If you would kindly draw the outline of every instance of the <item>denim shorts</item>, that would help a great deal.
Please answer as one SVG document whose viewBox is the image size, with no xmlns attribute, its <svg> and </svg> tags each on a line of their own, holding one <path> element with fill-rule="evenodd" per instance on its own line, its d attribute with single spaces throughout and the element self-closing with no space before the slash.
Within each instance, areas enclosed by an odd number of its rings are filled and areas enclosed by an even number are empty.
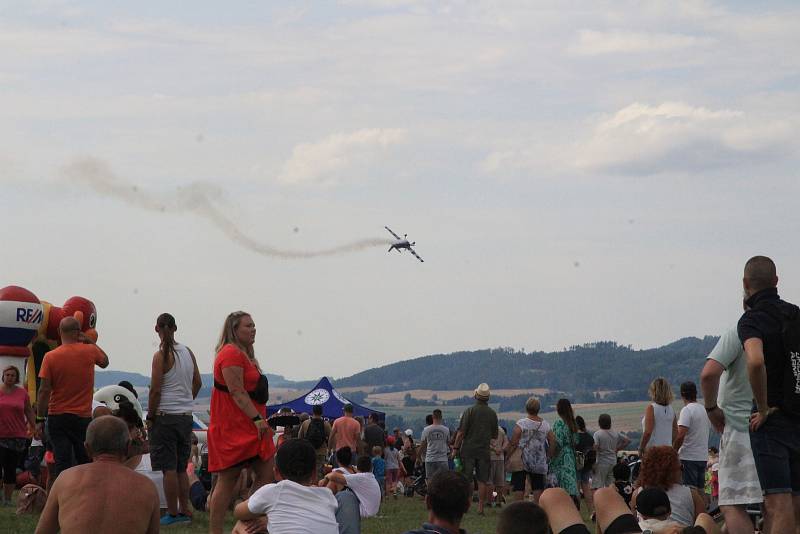
<svg viewBox="0 0 800 534">
<path fill-rule="evenodd" d="M 704 491 L 705 481 L 705 475 L 707 467 L 707 462 L 705 461 L 680 460 L 682 468 L 682 484 L 688 486 Z"/>
<path fill-rule="evenodd" d="M 767 421 L 756 431 L 750 433 L 751 446 L 761 487 L 765 494 L 792 493 L 800 496 L 800 420 L 791 418 L 778 411 L 768 417 Z"/>
</svg>

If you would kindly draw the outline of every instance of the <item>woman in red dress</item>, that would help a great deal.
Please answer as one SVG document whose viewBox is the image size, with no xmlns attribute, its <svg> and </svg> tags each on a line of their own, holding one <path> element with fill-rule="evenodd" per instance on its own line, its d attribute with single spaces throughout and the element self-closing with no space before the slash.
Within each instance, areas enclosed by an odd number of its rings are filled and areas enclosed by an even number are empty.
<svg viewBox="0 0 800 534">
<path fill-rule="evenodd" d="M 217 481 L 211 496 L 210 511 L 210 534 L 221 534 L 226 511 L 232 499 L 236 483 L 242 468 L 249 466 L 255 475 L 252 491 L 273 480 L 273 465 L 275 450 L 271 430 L 266 421 L 266 405 L 256 402 L 248 393 L 255 391 L 261 375 L 261 370 L 254 354 L 253 347 L 256 331 L 255 325 L 250 315 L 242 311 L 232 313 L 227 317 L 217 346 L 213 372 L 215 384 L 212 393 L 210 411 L 210 423 L 207 433 L 209 456 L 209 471 L 217 474 Z"/>
</svg>

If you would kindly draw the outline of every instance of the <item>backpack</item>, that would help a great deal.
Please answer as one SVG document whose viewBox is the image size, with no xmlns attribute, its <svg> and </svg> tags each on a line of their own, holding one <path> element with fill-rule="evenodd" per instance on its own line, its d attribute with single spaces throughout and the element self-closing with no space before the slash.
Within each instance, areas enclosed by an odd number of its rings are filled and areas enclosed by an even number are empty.
<svg viewBox="0 0 800 534">
<path fill-rule="evenodd" d="M 47 501 L 47 492 L 41 487 L 35 484 L 27 484 L 20 489 L 18 496 L 16 515 L 31 514 L 35 515 L 41 513 Z"/>
<path fill-rule="evenodd" d="M 800 416 L 800 314 L 796 309 L 788 314 L 772 307 L 765 306 L 756 308 L 765 312 L 781 324 L 781 340 L 783 345 L 784 359 L 782 367 L 783 383 L 783 395 L 781 411 L 791 416 Z"/>
<path fill-rule="evenodd" d="M 325 433 L 324 420 L 312 418 L 310 420 L 308 428 L 305 435 L 306 439 L 311 443 L 315 450 L 320 448 L 327 440 Z"/>
</svg>

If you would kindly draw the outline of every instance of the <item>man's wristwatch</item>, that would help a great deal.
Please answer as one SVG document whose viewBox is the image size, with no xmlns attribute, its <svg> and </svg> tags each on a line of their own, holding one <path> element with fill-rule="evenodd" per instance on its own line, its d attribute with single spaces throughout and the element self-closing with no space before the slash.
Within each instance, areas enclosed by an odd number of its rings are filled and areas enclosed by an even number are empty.
<svg viewBox="0 0 800 534">
<path fill-rule="evenodd" d="M 42 423 L 46 421 L 46 417 L 40 416 L 36 416 L 35 420 L 37 424 L 38 423 Z"/>
<path fill-rule="evenodd" d="M 707 414 L 712 412 L 719 408 L 717 404 L 715 404 L 711 407 L 707 407 L 706 405 L 705 409 L 707 413 Z"/>
<path fill-rule="evenodd" d="M 250 419 L 254 422 L 257 422 L 263 419 L 261 415 L 259 414 L 255 416 Z"/>
</svg>

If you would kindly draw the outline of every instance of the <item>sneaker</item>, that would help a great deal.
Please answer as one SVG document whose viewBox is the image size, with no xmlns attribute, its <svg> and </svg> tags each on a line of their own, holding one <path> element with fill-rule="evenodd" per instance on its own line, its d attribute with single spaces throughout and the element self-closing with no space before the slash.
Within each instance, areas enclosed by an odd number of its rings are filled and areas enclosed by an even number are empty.
<svg viewBox="0 0 800 534">
<path fill-rule="evenodd" d="M 183 523 L 191 522 L 191 520 L 188 516 L 182 515 L 178 515 L 174 516 L 168 513 L 161 517 L 160 522 L 160 526 L 168 526 L 176 524 Z"/>
<path fill-rule="evenodd" d="M 182 512 L 178 514 L 178 518 L 183 518 L 183 522 L 186 523 L 191 523 L 193 518 L 192 514 L 187 514 Z"/>
</svg>

